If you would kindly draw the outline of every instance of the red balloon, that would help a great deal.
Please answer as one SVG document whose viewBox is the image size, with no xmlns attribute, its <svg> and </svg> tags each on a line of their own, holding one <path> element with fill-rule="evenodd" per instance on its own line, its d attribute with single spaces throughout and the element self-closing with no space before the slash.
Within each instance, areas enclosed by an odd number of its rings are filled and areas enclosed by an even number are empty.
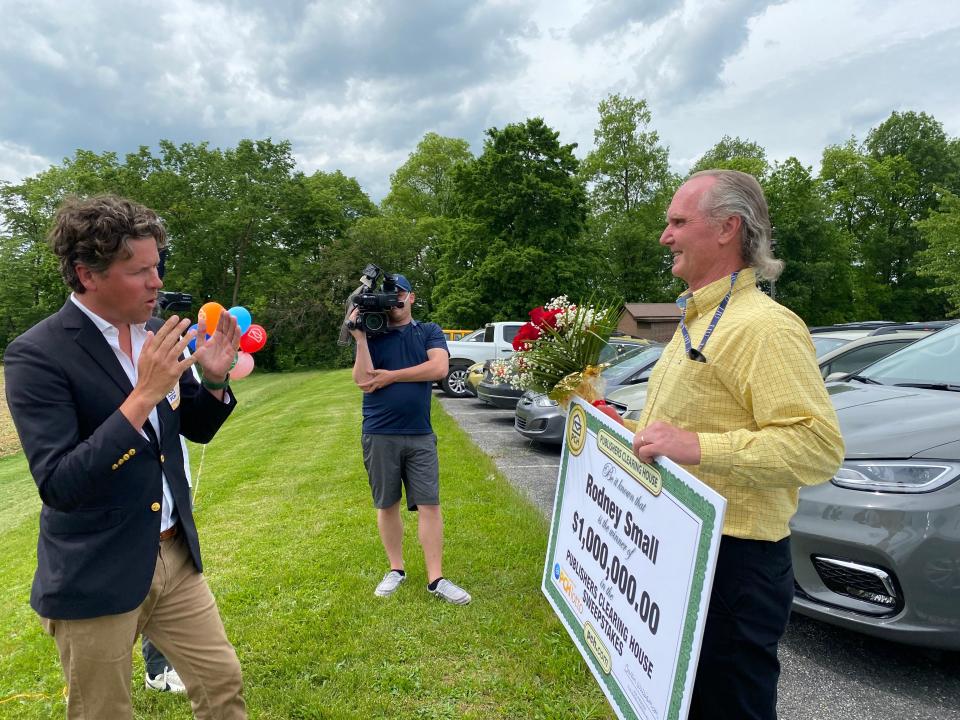
<svg viewBox="0 0 960 720">
<path fill-rule="evenodd" d="M 244 352 L 253 354 L 263 348 L 267 340 L 267 334 L 263 327 L 253 323 L 241 337 L 240 342 L 240 347 Z"/>
</svg>

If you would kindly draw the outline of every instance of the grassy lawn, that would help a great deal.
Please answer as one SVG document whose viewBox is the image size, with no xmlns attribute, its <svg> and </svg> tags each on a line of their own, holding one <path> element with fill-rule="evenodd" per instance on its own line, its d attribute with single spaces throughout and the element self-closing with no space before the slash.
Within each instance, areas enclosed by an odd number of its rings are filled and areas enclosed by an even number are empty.
<svg viewBox="0 0 960 720">
<path fill-rule="evenodd" d="M 470 591 L 475 601 L 466 607 L 447 606 L 428 595 L 413 516 L 406 516 L 405 552 L 409 579 L 391 599 L 374 599 L 372 591 L 386 569 L 360 455 L 360 395 L 345 371 L 253 376 L 238 383 L 239 407 L 201 459 L 201 447 L 191 446 L 194 475 L 200 469 L 196 511 L 208 578 L 243 667 L 250 717 L 283 720 L 317 718 L 612 718 L 608 705 L 539 589 L 548 531 L 544 520 L 496 471 L 493 464 L 435 403 L 434 423 L 439 439 L 446 538 L 445 573 Z M 0 718 L 63 718 L 62 679 L 53 642 L 43 634 L 27 600 L 34 567 L 39 500 L 21 453 L 0 459 L 0 694 Z M 135 659 L 136 718 L 190 718 L 187 699 L 144 691 L 139 657 Z"/>
</svg>

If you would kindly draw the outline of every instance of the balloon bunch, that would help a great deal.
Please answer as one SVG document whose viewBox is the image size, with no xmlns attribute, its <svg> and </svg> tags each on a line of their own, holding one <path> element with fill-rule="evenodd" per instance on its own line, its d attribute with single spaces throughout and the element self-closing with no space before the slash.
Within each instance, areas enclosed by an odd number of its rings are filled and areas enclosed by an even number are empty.
<svg viewBox="0 0 960 720">
<path fill-rule="evenodd" d="M 222 313 L 227 312 L 236 318 L 241 334 L 238 351 L 234 364 L 230 372 L 230 380 L 239 380 L 249 375 L 254 370 L 254 360 L 252 355 L 264 347 L 267 340 L 267 333 L 263 327 L 252 323 L 252 317 L 249 311 L 241 306 L 232 307 L 228 310 L 218 303 L 214 302 L 208 302 L 201 307 L 198 314 L 198 321 L 205 321 L 205 328 L 216 328 Z M 190 350 L 195 352 L 195 339 L 189 343 Z M 196 323 L 191 329 L 197 330 Z"/>
</svg>

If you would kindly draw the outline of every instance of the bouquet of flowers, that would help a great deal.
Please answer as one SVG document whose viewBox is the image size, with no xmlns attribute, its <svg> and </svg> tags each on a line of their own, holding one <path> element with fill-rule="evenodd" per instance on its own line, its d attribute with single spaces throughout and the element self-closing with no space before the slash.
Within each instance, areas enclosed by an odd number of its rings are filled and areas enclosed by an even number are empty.
<svg viewBox="0 0 960 720">
<path fill-rule="evenodd" d="M 600 382 L 599 355 L 618 321 L 621 304 L 597 307 L 592 304 L 579 305 L 571 303 L 566 296 L 559 296 L 543 306 L 530 311 L 530 321 L 522 327 L 512 342 L 515 352 L 509 361 L 509 367 L 503 371 L 513 386 L 546 394 L 566 408 L 572 394 L 576 394 L 591 402 L 602 398 L 603 389 Z"/>
</svg>

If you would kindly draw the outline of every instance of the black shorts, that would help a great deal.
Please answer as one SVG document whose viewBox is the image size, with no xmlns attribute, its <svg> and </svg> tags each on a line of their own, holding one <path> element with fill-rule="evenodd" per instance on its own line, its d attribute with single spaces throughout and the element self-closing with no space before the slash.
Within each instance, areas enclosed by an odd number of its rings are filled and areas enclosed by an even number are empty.
<svg viewBox="0 0 960 720">
<path fill-rule="evenodd" d="M 364 464 L 367 471 L 375 507 L 382 510 L 391 507 L 401 499 L 402 488 L 406 495 L 408 510 L 415 511 L 418 505 L 439 505 L 439 468 L 436 435 L 431 433 L 414 435 L 363 434 L 361 438 Z"/>
</svg>

